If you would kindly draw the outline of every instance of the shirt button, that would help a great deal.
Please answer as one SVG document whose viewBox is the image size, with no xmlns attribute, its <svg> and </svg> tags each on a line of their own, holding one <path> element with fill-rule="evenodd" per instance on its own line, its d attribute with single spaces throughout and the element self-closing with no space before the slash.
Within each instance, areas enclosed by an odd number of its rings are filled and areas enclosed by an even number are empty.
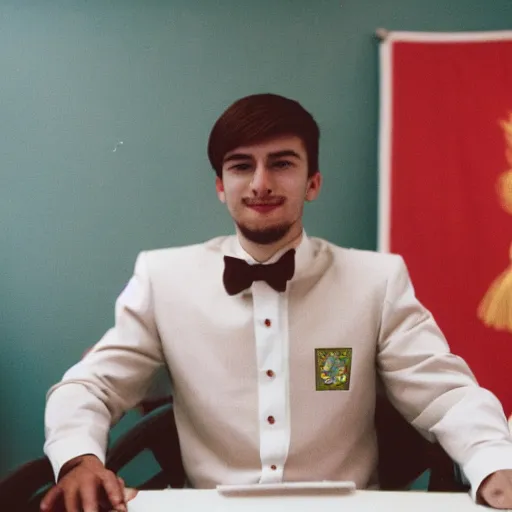
<svg viewBox="0 0 512 512">
<path fill-rule="evenodd" d="M 267 419 L 268 423 L 270 424 L 274 424 L 275 422 L 275 418 L 273 416 L 269 416 Z"/>
<path fill-rule="evenodd" d="M 264 323 L 266 327 L 270 327 L 272 324 L 271 320 L 269 319 L 265 319 Z"/>
<path fill-rule="evenodd" d="M 270 468 L 275 471 L 276 469 L 277 471 L 277 466 L 275 465 L 271 465 Z"/>
<path fill-rule="evenodd" d="M 272 370 L 268 369 L 266 373 L 269 378 L 271 378 L 275 376 L 275 374 Z"/>
</svg>

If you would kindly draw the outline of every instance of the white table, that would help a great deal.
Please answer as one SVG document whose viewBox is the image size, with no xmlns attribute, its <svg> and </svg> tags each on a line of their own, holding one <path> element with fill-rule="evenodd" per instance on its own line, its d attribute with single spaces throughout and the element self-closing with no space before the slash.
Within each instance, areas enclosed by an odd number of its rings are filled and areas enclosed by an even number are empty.
<svg viewBox="0 0 512 512">
<path fill-rule="evenodd" d="M 302 512 L 330 511 L 337 512 L 379 512 L 383 511 L 398 512 L 452 512 L 491 511 L 489 508 L 474 504 L 468 493 L 434 493 L 411 491 L 407 492 L 361 491 L 346 493 L 322 493 L 315 495 L 311 492 L 303 495 L 276 495 L 240 496 L 223 496 L 215 490 L 168 490 L 160 491 L 141 491 L 128 507 L 128 512 L 179 512 L 183 511 L 206 512 L 281 512 L 285 511 Z"/>
</svg>

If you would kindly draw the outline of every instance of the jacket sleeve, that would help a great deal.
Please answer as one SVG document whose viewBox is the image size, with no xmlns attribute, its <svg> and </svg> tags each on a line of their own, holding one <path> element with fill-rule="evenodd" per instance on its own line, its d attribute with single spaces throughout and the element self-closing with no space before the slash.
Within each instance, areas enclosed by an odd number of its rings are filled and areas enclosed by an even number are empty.
<svg viewBox="0 0 512 512">
<path fill-rule="evenodd" d="M 56 480 L 64 463 L 79 455 L 94 454 L 104 463 L 109 431 L 125 412 L 141 401 L 150 385 L 153 376 L 163 363 L 162 349 L 154 319 L 151 285 L 144 252 L 137 257 L 134 274 L 116 302 L 115 313 L 115 324 L 82 360 L 67 371 L 60 382 L 48 391 L 45 415 L 45 441 L 44 450 L 51 462 Z"/>
<path fill-rule="evenodd" d="M 392 256 L 392 264 L 387 283 L 382 315 L 377 355 L 377 365 L 391 401 L 407 420 L 428 438 L 438 441 L 455 462 L 459 464 L 471 485 L 471 495 L 475 500 L 477 490 L 484 479 L 493 472 L 503 469 L 512 469 L 512 440 L 502 405 L 491 392 L 479 386 L 473 374 L 464 360 L 450 352 L 449 346 L 429 311 L 424 308 L 417 299 L 405 265 L 401 256 Z"/>
</svg>

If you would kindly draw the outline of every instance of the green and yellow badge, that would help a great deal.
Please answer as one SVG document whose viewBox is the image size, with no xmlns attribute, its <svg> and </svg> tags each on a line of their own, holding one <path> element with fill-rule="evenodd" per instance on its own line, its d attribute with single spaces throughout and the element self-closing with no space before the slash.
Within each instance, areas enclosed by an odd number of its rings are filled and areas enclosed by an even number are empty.
<svg viewBox="0 0 512 512">
<path fill-rule="evenodd" d="M 327 349 L 315 349 L 316 367 L 316 391 L 331 390 L 349 390 L 352 356 L 352 348 L 329 348 Z"/>
</svg>

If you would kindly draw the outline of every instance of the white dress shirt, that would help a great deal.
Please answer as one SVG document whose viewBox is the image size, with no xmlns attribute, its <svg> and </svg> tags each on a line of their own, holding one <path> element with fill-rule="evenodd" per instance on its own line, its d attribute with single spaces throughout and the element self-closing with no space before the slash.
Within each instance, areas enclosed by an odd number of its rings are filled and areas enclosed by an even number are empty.
<svg viewBox="0 0 512 512">
<path fill-rule="evenodd" d="M 251 287 L 254 315 L 254 328 L 258 382 L 258 395 L 260 442 L 261 473 L 260 483 L 277 483 L 283 481 L 284 468 L 290 444 L 291 426 L 289 395 L 289 341 L 288 318 L 288 290 L 282 293 L 276 293 L 265 281 L 256 281 Z M 234 239 L 234 251 L 237 256 L 251 264 L 257 263 Z M 275 263 L 289 248 L 285 247 L 268 260 L 266 264 Z M 306 255 L 299 251 L 296 263 L 299 268 Z"/>
</svg>

